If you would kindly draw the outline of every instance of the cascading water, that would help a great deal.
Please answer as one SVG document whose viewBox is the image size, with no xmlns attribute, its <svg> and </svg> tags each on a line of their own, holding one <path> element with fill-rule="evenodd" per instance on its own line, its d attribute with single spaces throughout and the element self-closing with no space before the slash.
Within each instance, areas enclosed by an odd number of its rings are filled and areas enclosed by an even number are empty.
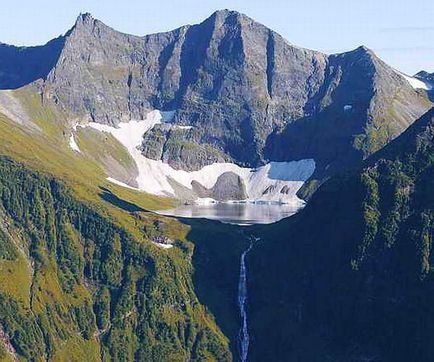
<svg viewBox="0 0 434 362">
<path fill-rule="evenodd" d="M 238 303 L 240 311 L 241 320 L 242 322 L 239 335 L 240 345 L 240 358 L 241 362 L 247 362 L 248 351 L 249 347 L 249 338 L 247 316 L 247 269 L 245 259 L 247 255 L 253 247 L 253 242 L 259 240 L 252 237 L 250 240 L 250 244 L 248 248 L 242 253 L 240 261 L 240 272 L 238 288 Z"/>
</svg>

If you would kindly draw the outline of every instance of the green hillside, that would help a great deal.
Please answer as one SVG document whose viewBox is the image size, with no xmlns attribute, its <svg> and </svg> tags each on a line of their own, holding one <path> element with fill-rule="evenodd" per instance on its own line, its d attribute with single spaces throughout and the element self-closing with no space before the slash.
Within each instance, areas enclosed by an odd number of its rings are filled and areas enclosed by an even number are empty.
<svg viewBox="0 0 434 362">
<path fill-rule="evenodd" d="M 0 162 L 0 194 L 1 232 L 0 267 L 2 271 L 0 290 L 2 327 L 19 357 L 28 360 L 99 360 L 101 354 L 105 360 L 183 361 L 188 360 L 231 360 L 227 339 L 195 296 L 192 278 L 192 267 L 189 261 L 193 245 L 177 239 L 177 250 L 162 253 L 157 247 L 140 241 L 95 210 L 76 200 L 63 184 L 54 179 L 27 170 L 15 162 L 2 158 Z"/>
<path fill-rule="evenodd" d="M 249 259 L 251 274 L 249 289 L 251 293 L 250 315 L 252 335 L 251 361 L 430 361 L 434 352 L 432 341 L 434 333 L 434 282 L 432 244 L 434 213 L 434 111 L 430 111 L 394 142 L 368 160 L 361 170 L 333 178 L 322 186 L 305 209 L 296 216 L 268 228 L 257 229 L 262 240 L 255 246 Z"/>
<path fill-rule="evenodd" d="M 238 260 L 245 243 L 245 237 L 234 232 L 234 227 L 205 222 L 184 222 L 154 214 L 150 210 L 172 207 L 175 201 L 116 186 L 106 181 L 103 158 L 107 155 L 132 168 L 127 151 L 113 139 L 79 131 L 77 141 L 82 153 L 78 154 L 69 148 L 67 117 L 48 101 L 42 102 L 35 89 L 29 86 L 13 92 L 31 121 L 31 125 L 19 123 L 0 113 L 0 300 L 0 333 L 5 335 L 0 344 L 0 361 L 13 359 L 63 361 L 103 360 L 183 361 L 187 360 L 210 361 L 230 361 L 235 352 L 238 323 L 236 297 Z M 174 248 L 167 250 L 159 248 L 151 242 L 160 236 L 174 241 Z"/>
</svg>

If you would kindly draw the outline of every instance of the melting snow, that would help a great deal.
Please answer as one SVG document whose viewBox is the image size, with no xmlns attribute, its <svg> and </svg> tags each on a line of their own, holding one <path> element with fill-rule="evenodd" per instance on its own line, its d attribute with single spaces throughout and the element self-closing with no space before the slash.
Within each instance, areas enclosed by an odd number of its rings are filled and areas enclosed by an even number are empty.
<svg viewBox="0 0 434 362">
<path fill-rule="evenodd" d="M 199 199 L 195 200 L 195 203 L 199 205 L 206 205 L 215 204 L 216 202 L 216 200 L 211 198 L 197 198 Z"/>
<path fill-rule="evenodd" d="M 172 126 L 175 128 L 176 128 L 184 130 L 189 130 L 193 128 L 192 126 L 175 125 Z"/>
<path fill-rule="evenodd" d="M 74 134 L 71 134 L 69 141 L 69 144 L 72 150 L 79 153 L 81 152 L 75 140 Z"/>
<path fill-rule="evenodd" d="M 81 152 L 75 139 L 75 134 L 77 130 L 77 127 L 84 127 L 76 123 L 73 127 L 73 133 L 72 131 L 70 137 L 69 142 L 70 148 L 74 151 L 78 153 L 82 153 Z"/>
<path fill-rule="evenodd" d="M 153 244 L 154 244 L 161 248 L 165 249 L 169 249 L 173 247 L 174 246 L 170 244 L 166 244 L 153 242 Z"/>
<path fill-rule="evenodd" d="M 432 85 L 419 79 L 405 75 L 405 74 L 399 72 L 399 74 L 405 78 L 410 84 L 414 89 L 419 89 L 430 90 L 432 89 Z"/>
<path fill-rule="evenodd" d="M 296 192 L 301 188 L 303 184 L 313 173 L 315 169 L 315 162 L 311 159 L 287 162 L 272 162 L 256 169 L 244 168 L 232 163 L 216 163 L 204 167 L 197 171 L 190 172 L 173 169 L 170 165 L 159 160 L 152 160 L 144 157 L 139 149 L 144 134 L 156 124 L 160 123 L 171 116 L 159 111 L 151 111 L 145 120 L 120 123 L 118 128 L 97 123 L 91 123 L 87 125 L 102 132 L 111 133 L 120 143 L 124 145 L 136 162 L 139 173 L 137 179 L 138 189 L 153 194 L 167 196 L 176 196 L 174 191 L 168 180 L 169 177 L 186 187 L 191 189 L 191 182 L 195 180 L 207 188 L 212 188 L 216 182 L 218 177 L 225 172 L 233 172 L 241 177 L 244 181 L 250 201 L 268 201 L 300 204 L 304 203 L 296 196 Z M 108 180 L 126 187 L 130 186 L 109 178 Z M 207 203 L 211 200 L 201 200 Z"/>
<path fill-rule="evenodd" d="M 108 177 L 107 180 L 108 181 L 114 184 L 116 184 L 123 187 L 135 190 L 139 190 L 138 189 L 131 186 L 115 179 L 110 177 Z"/>
</svg>

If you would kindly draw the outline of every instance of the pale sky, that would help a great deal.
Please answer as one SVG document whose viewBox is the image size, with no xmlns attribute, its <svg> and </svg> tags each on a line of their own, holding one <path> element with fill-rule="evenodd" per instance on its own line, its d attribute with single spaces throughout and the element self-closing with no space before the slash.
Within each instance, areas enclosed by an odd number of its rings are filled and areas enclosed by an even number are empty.
<svg viewBox="0 0 434 362">
<path fill-rule="evenodd" d="M 384 60 L 396 68 L 409 74 L 413 74 L 423 69 L 434 73 L 434 0 L 428 0 L 261 0 L 87 0 L 2 0 L 0 8 L 0 42 L 18 45 L 32 45 L 43 44 L 52 38 L 65 33 L 74 23 L 79 13 L 90 12 L 95 18 L 120 31 L 137 35 L 141 35 L 174 29 L 182 25 L 201 22 L 216 10 L 226 8 L 242 12 L 278 32 L 290 42 L 299 46 L 331 53 L 350 50 L 364 44 L 372 49 Z"/>
</svg>

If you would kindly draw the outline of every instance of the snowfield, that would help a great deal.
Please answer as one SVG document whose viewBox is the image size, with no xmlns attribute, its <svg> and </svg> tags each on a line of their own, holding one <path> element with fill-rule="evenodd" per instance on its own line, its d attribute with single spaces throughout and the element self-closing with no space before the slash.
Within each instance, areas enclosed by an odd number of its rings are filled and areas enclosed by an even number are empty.
<svg viewBox="0 0 434 362">
<path fill-rule="evenodd" d="M 75 140 L 74 134 L 71 134 L 69 141 L 70 148 L 74 151 L 79 153 L 81 152 Z"/>
<path fill-rule="evenodd" d="M 169 249 L 173 247 L 173 245 L 169 244 L 165 244 L 154 242 L 153 243 L 153 244 L 161 248 L 165 249 Z"/>
<path fill-rule="evenodd" d="M 432 85 L 421 80 L 413 77 L 411 77 L 400 72 L 397 72 L 406 79 L 414 89 L 423 89 L 428 91 L 432 89 Z"/>
<path fill-rule="evenodd" d="M 136 190 L 138 189 L 127 184 L 113 178 L 109 177 L 108 176 L 107 181 L 108 181 L 114 184 L 127 188 L 134 190 Z"/>
<path fill-rule="evenodd" d="M 75 134 L 79 125 L 76 123 L 73 127 L 69 140 L 69 145 L 72 150 L 78 153 L 81 153 L 81 151 L 78 146 L 75 139 Z"/>
<path fill-rule="evenodd" d="M 296 204 L 304 204 L 295 194 L 301 188 L 303 184 L 313 173 L 315 169 L 315 162 L 311 159 L 287 162 L 272 162 L 256 169 L 244 168 L 232 163 L 217 163 L 206 166 L 197 171 L 190 172 L 173 169 L 170 165 L 159 160 L 148 159 L 141 154 L 140 148 L 144 134 L 158 123 L 167 122 L 172 113 L 156 111 L 149 112 L 145 120 L 124 122 L 119 124 L 118 128 L 93 122 L 86 125 L 102 132 L 110 133 L 126 148 L 136 163 L 139 173 L 137 179 L 138 189 L 156 195 L 176 197 L 176 193 L 168 181 L 168 177 L 191 190 L 191 183 L 195 180 L 207 188 L 212 188 L 220 175 L 226 172 L 233 172 L 241 177 L 245 184 L 250 201 L 278 202 Z M 131 187 L 111 178 L 107 179 L 112 182 L 125 187 Z M 196 200 L 203 203 L 213 202 L 212 198 Z"/>
</svg>

